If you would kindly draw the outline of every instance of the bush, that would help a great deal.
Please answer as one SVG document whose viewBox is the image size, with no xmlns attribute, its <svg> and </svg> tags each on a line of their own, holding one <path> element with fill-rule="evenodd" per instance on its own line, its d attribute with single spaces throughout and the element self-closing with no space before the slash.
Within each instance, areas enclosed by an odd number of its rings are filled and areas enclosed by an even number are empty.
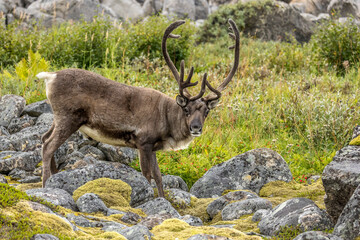
<svg viewBox="0 0 360 240">
<path fill-rule="evenodd" d="M 313 50 L 317 53 L 320 58 L 324 60 L 339 73 L 343 73 L 349 68 L 355 66 L 359 63 L 360 59 L 360 26 L 356 25 L 353 18 L 347 21 L 348 22 L 342 23 L 334 20 L 330 21 L 319 27 L 316 33 L 312 36 Z"/>
</svg>

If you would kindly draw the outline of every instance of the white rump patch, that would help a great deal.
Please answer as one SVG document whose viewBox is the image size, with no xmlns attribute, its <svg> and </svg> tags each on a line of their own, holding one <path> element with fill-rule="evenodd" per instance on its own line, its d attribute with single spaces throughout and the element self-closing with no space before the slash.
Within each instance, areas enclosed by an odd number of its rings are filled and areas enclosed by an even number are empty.
<svg viewBox="0 0 360 240">
<path fill-rule="evenodd" d="M 46 92 L 47 98 L 50 91 L 50 83 L 56 78 L 57 74 L 52 72 L 42 72 L 36 75 L 36 77 L 40 79 L 44 79 L 45 80 L 46 88 Z"/>
</svg>

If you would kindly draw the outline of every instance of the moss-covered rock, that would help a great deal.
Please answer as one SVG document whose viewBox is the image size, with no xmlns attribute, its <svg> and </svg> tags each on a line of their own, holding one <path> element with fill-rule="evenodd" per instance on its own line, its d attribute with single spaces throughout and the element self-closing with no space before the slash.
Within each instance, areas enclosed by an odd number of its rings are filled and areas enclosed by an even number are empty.
<svg viewBox="0 0 360 240">
<path fill-rule="evenodd" d="M 285 201 L 293 198 L 297 198 L 301 197 L 310 199 L 314 201 L 321 209 L 325 209 L 324 200 L 325 191 L 321 180 L 319 180 L 310 185 L 306 185 L 298 183 L 294 181 L 288 183 L 281 181 L 271 182 L 265 185 L 260 191 L 259 196 L 269 200 L 273 204 L 273 208 L 274 207 Z"/>
<path fill-rule="evenodd" d="M 38 182 L 40 183 L 28 183 L 20 184 L 15 187 L 17 190 L 24 191 L 31 189 L 42 188 L 42 182 Z"/>
<path fill-rule="evenodd" d="M 180 214 L 180 215 L 184 216 L 185 215 L 189 215 L 193 216 L 198 217 L 204 222 L 208 222 L 210 219 L 210 217 L 208 213 L 207 212 L 207 208 L 209 204 L 215 200 L 215 198 L 201 198 L 191 197 L 191 200 L 190 207 L 188 207 L 184 209 L 179 208 L 177 209 Z"/>
<path fill-rule="evenodd" d="M 350 141 L 349 145 L 351 145 L 360 146 L 360 135 Z"/>
<path fill-rule="evenodd" d="M 80 187 L 74 191 L 73 196 L 74 200 L 77 201 L 79 197 L 80 197 L 86 193 L 93 193 L 99 196 L 108 208 L 116 206 L 121 207 L 129 207 L 130 198 L 132 189 L 128 184 L 120 180 L 116 180 L 107 178 L 100 178 L 95 180 L 88 182 Z"/>
<path fill-rule="evenodd" d="M 248 236 L 242 232 L 238 230 L 229 228 L 219 228 L 206 226 L 196 227 L 191 226 L 185 222 L 181 220 L 177 219 L 167 219 L 161 224 L 153 228 L 151 232 L 155 235 L 151 238 L 154 240 L 162 240 L 169 239 L 169 236 L 172 236 L 173 239 L 185 240 L 194 235 L 203 233 L 216 235 L 219 236 L 224 236 L 234 240 L 259 240 L 263 238 L 256 236 Z"/>
</svg>

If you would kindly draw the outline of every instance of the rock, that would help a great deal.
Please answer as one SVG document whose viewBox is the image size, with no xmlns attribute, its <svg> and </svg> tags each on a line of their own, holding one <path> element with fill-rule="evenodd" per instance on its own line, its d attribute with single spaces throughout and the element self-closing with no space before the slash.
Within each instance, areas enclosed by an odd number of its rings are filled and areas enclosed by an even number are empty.
<svg viewBox="0 0 360 240">
<path fill-rule="evenodd" d="M 337 152 L 333 159 L 324 169 L 322 175 L 322 179 L 324 187 L 326 193 L 324 201 L 327 211 L 332 218 L 335 224 L 343 209 L 352 195 L 358 185 L 359 185 L 360 181 L 359 175 L 360 175 L 360 146 L 346 146 Z"/>
<path fill-rule="evenodd" d="M 143 210 L 147 215 L 164 214 L 169 214 L 173 217 L 175 218 L 179 218 L 180 216 L 180 214 L 175 210 L 177 209 L 173 208 L 169 201 L 165 200 L 167 199 L 161 198 L 160 197 L 150 201 L 149 201 L 137 207 L 138 208 Z"/>
<path fill-rule="evenodd" d="M 292 0 L 290 4 L 290 6 L 300 11 L 300 12 L 305 13 L 311 14 L 316 16 L 320 14 L 321 13 L 327 13 L 327 8 L 330 2 L 330 0 Z"/>
<path fill-rule="evenodd" d="M 310 231 L 302 233 L 295 238 L 293 239 L 296 240 L 343 240 L 343 239 L 336 236 L 332 234 L 325 233 L 320 231 Z"/>
<path fill-rule="evenodd" d="M 26 190 L 25 192 L 30 196 L 35 196 L 45 200 L 55 205 L 64 207 L 73 210 L 71 211 L 76 211 L 78 210 L 74 201 L 72 197 L 69 193 L 62 189 L 48 188 L 37 188 L 39 189 L 34 189 Z"/>
<path fill-rule="evenodd" d="M 26 102 L 24 98 L 19 96 L 13 95 L 5 95 L 1 98 L 0 103 L 0 126 L 8 127 L 8 126 L 13 118 L 16 118 L 20 116 L 25 106 Z"/>
<path fill-rule="evenodd" d="M 0 183 L 8 184 L 6 183 L 8 183 L 6 178 L 2 175 L 0 173 Z"/>
<path fill-rule="evenodd" d="M 261 234 L 273 236 L 277 234 L 282 227 L 298 226 L 302 231 L 318 230 L 322 230 L 331 229 L 333 226 L 331 219 L 326 212 L 320 209 L 312 200 L 304 198 L 295 198 L 286 201 L 282 203 L 272 210 L 272 212 L 262 218 L 258 225 Z"/>
<path fill-rule="evenodd" d="M 266 183 L 279 180 L 288 182 L 292 180 L 292 176 L 288 166 L 284 160 L 279 154 L 272 150 L 264 148 L 249 151 L 243 154 L 237 156 L 227 161 L 217 165 L 208 170 L 193 186 L 189 192 L 198 197 L 208 197 L 221 196 L 224 190 L 237 190 L 248 189 L 258 193 L 260 190 Z"/>
<path fill-rule="evenodd" d="M 137 153 L 135 149 L 124 147 L 118 147 L 107 144 L 101 143 L 97 144 L 97 148 L 101 150 L 105 155 L 107 160 L 113 162 L 118 162 L 126 164 L 130 164 L 133 160 L 137 158 Z"/>
<path fill-rule="evenodd" d="M 182 190 L 178 189 L 174 188 L 176 189 L 169 189 L 168 192 L 168 197 L 171 203 L 176 206 L 181 208 L 185 208 L 190 206 L 191 202 L 191 194 Z"/>
<path fill-rule="evenodd" d="M 90 213 L 102 212 L 106 214 L 107 210 L 107 208 L 103 201 L 95 194 L 91 193 L 87 193 L 82 196 L 76 201 L 76 204 L 78 208 L 81 212 Z"/>
<path fill-rule="evenodd" d="M 100 178 L 104 178 L 119 179 L 125 182 L 130 185 L 132 189 L 130 206 L 137 206 L 153 198 L 154 192 L 147 180 L 138 172 L 132 168 L 120 163 L 99 162 L 95 164 L 89 165 L 82 168 L 60 172 L 52 176 L 48 179 L 46 183 L 46 187 L 55 188 L 59 188 L 63 189 L 71 194 L 79 187 L 90 181 Z"/>
<path fill-rule="evenodd" d="M 338 220 L 334 228 L 333 234 L 343 238 L 343 239 L 347 239 L 351 240 L 355 239 L 360 236 L 360 184 L 355 190 L 353 194 L 347 203 L 338 219 Z"/>
<path fill-rule="evenodd" d="M 12 178 L 13 179 L 20 180 L 18 179 L 23 179 L 29 176 L 30 174 L 30 173 L 25 171 L 25 170 L 18 168 L 13 168 L 8 174 L 8 176 Z"/>
<path fill-rule="evenodd" d="M 214 218 L 218 213 L 222 211 L 225 206 L 231 203 L 231 201 L 239 201 L 243 200 L 250 199 L 258 198 L 259 197 L 255 194 L 245 191 L 234 191 L 236 192 L 231 192 L 215 200 L 209 204 L 207 208 L 207 212 L 211 218 Z"/>
<path fill-rule="evenodd" d="M 184 221 L 190 225 L 191 226 L 203 226 L 203 224 L 202 220 L 198 217 L 193 216 L 189 215 L 186 215 L 179 218 Z"/>
<path fill-rule="evenodd" d="M 317 16 L 315 16 L 311 14 L 305 13 L 301 13 L 301 16 L 307 20 L 315 24 L 322 23 L 320 22 L 326 21 L 330 19 L 330 15 L 328 14 L 322 13 Z"/>
<path fill-rule="evenodd" d="M 167 219 L 173 218 L 172 217 L 170 214 L 166 213 L 164 214 L 160 214 L 150 215 L 144 218 L 139 224 L 140 225 L 142 225 L 146 227 L 150 230 L 154 228 L 155 226 L 159 225 L 164 221 Z"/>
<path fill-rule="evenodd" d="M 28 176 L 23 179 L 19 180 L 20 183 L 36 183 L 41 182 L 41 177 L 39 176 Z"/>
<path fill-rule="evenodd" d="M 36 118 L 28 116 L 29 115 L 23 115 L 22 117 L 18 118 L 17 117 L 12 119 L 8 127 L 9 133 L 13 134 L 14 133 L 18 132 L 23 129 L 27 127 L 33 126 L 35 124 L 36 120 Z"/>
<path fill-rule="evenodd" d="M 125 215 L 126 213 L 122 211 L 110 208 L 109 207 L 106 215 L 109 216 L 116 214 L 121 214 Z"/>
<path fill-rule="evenodd" d="M 28 105 L 24 107 L 23 114 L 26 114 L 32 117 L 39 117 L 41 114 L 46 113 L 52 113 L 52 111 L 51 107 L 47 102 L 47 100 L 43 100 L 43 101 L 36 102 Z"/>
<path fill-rule="evenodd" d="M 102 230 L 108 232 L 118 232 L 118 233 L 124 229 L 128 227 L 127 226 L 119 223 L 117 222 L 102 222 L 101 224 L 103 225 Z"/>
<path fill-rule="evenodd" d="M 221 212 L 222 218 L 225 221 L 231 220 L 238 219 L 242 216 L 246 215 L 251 214 L 260 209 L 272 209 L 272 205 L 270 201 L 265 199 L 259 198 L 255 198 L 253 199 L 248 199 L 228 204 Z"/>
<path fill-rule="evenodd" d="M 329 14 L 335 13 L 339 14 L 337 15 L 343 17 L 348 17 L 352 16 L 358 18 L 359 20 L 360 16 L 360 2 L 357 0 L 331 0 L 327 8 L 327 10 Z"/>
<path fill-rule="evenodd" d="M 252 219 L 253 222 L 257 222 L 264 218 L 264 216 L 269 215 L 267 214 L 271 213 L 271 210 L 267 209 L 260 209 L 256 211 L 253 216 Z"/>
<path fill-rule="evenodd" d="M 164 175 L 166 176 L 162 176 L 163 188 L 165 189 L 169 189 L 174 188 L 182 190 L 188 192 L 189 190 L 187 185 L 183 179 L 181 177 L 172 175 Z M 151 184 L 153 188 L 156 188 L 156 184 L 154 180 L 152 180 Z"/>
<path fill-rule="evenodd" d="M 122 221 L 129 224 L 137 224 L 140 220 L 141 222 L 142 217 L 135 213 L 131 212 L 127 212 L 121 219 L 121 221 Z"/>
<path fill-rule="evenodd" d="M 109 18 L 115 17 L 114 13 L 108 8 L 100 4 L 99 0 L 84 0 L 80 1 L 76 0 L 38 0 L 31 4 L 27 9 L 30 11 L 40 11 L 51 16 L 51 17 L 55 17 L 67 20 L 84 20 L 89 22 L 92 21 L 95 16 L 101 16 L 103 15 L 111 17 Z"/>
<path fill-rule="evenodd" d="M 78 151 L 84 155 L 82 156 L 90 156 L 96 159 L 101 161 L 105 161 L 106 159 L 106 157 L 104 153 L 99 149 L 93 146 L 89 145 L 84 145 L 86 146 L 81 147 Z"/>
<path fill-rule="evenodd" d="M 232 240 L 226 237 L 214 235 L 204 234 L 198 234 L 194 235 L 187 239 L 188 240 Z"/>
<path fill-rule="evenodd" d="M 195 5 L 195 20 L 204 19 L 206 19 L 209 13 L 209 5 L 207 1 L 205 0 L 196 0 L 194 1 Z"/>
<path fill-rule="evenodd" d="M 307 183 L 310 185 L 317 181 L 321 179 L 321 176 L 319 175 L 313 175 L 315 176 L 311 176 L 311 177 L 307 179 Z"/>
<path fill-rule="evenodd" d="M 95 224 L 84 217 L 80 215 L 78 216 L 75 215 L 71 213 L 69 214 L 67 214 L 66 217 L 68 220 L 73 222 L 77 225 L 81 227 L 96 227 L 96 224 Z"/>
<path fill-rule="evenodd" d="M 192 20 L 195 20 L 195 13 L 196 9 L 194 0 L 164 0 L 164 2 L 162 14 L 170 18 L 176 17 L 177 18 L 188 18 Z"/>
<path fill-rule="evenodd" d="M 9 136 L 10 134 L 7 129 L 3 126 L 0 126 L 0 136 Z"/>
<path fill-rule="evenodd" d="M 139 225 L 134 225 L 136 226 L 129 227 L 122 230 L 118 232 L 129 240 L 147 240 L 152 238 L 150 237 L 154 234 L 150 233 L 150 232 L 147 227 Z"/>
<path fill-rule="evenodd" d="M 60 239 L 50 234 L 36 234 L 29 240 L 58 240 Z"/>
<path fill-rule="evenodd" d="M 109 8 L 114 12 L 116 17 L 125 20 L 137 21 L 138 19 L 144 17 L 144 13 L 140 4 L 134 0 L 102 0 L 102 5 L 103 5 Z"/>
<path fill-rule="evenodd" d="M 2 151 L 4 152 L 0 152 L 0 172 L 3 173 L 8 173 L 12 170 L 16 168 L 20 170 L 29 171 L 34 171 L 38 163 L 42 160 L 39 151 L 29 152 L 24 152 L 6 151 Z"/>
<path fill-rule="evenodd" d="M 360 135 L 360 125 L 356 125 L 358 126 L 355 126 L 353 131 L 352 138 L 353 139 L 354 139 L 358 136 Z"/>
</svg>

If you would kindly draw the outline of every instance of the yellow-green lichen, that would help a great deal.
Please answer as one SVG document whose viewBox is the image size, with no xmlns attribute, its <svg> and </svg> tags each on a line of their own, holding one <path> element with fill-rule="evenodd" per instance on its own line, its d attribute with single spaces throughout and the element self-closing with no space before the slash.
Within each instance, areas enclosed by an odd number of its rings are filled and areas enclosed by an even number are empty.
<svg viewBox="0 0 360 240">
<path fill-rule="evenodd" d="M 227 237 L 231 239 L 238 240 L 260 240 L 263 238 L 256 236 L 248 236 L 242 232 L 236 229 L 228 228 L 218 228 L 207 226 L 203 226 L 199 227 L 191 226 L 185 222 L 178 219 L 167 219 L 159 225 L 154 227 L 151 232 L 155 235 L 151 238 L 154 240 L 168 240 L 170 235 L 172 239 L 184 240 L 194 235 L 199 234 L 210 234 Z"/>
<path fill-rule="evenodd" d="M 350 141 L 349 145 L 351 145 L 360 146 L 360 135 Z"/>
<path fill-rule="evenodd" d="M 131 199 L 131 193 L 132 189 L 128 184 L 120 180 L 116 180 L 107 178 L 101 178 L 88 182 L 77 189 L 73 192 L 73 197 L 75 201 L 81 196 L 86 193 L 94 193 L 100 197 L 107 207 L 112 207 L 116 206 L 121 207 L 126 207 L 130 206 L 129 203 Z"/>
<path fill-rule="evenodd" d="M 294 181 L 287 183 L 288 182 L 279 181 L 271 182 L 263 186 L 260 191 L 259 196 L 269 200 L 273 204 L 273 208 L 274 207 L 283 202 L 292 198 L 302 197 L 312 199 L 320 208 L 325 209 L 324 199 L 325 191 L 320 179 L 310 185 L 306 185 L 298 183 Z"/>
<path fill-rule="evenodd" d="M 42 188 L 42 183 L 40 182 L 38 183 L 28 183 L 20 184 L 15 187 L 17 190 L 24 191 L 31 189 Z"/>
<path fill-rule="evenodd" d="M 191 200 L 190 207 L 188 207 L 184 209 L 177 209 L 178 211 L 181 215 L 190 215 L 198 217 L 204 222 L 208 222 L 210 220 L 210 216 L 208 214 L 206 210 L 208 205 L 217 198 L 201 198 L 191 197 Z"/>
</svg>

